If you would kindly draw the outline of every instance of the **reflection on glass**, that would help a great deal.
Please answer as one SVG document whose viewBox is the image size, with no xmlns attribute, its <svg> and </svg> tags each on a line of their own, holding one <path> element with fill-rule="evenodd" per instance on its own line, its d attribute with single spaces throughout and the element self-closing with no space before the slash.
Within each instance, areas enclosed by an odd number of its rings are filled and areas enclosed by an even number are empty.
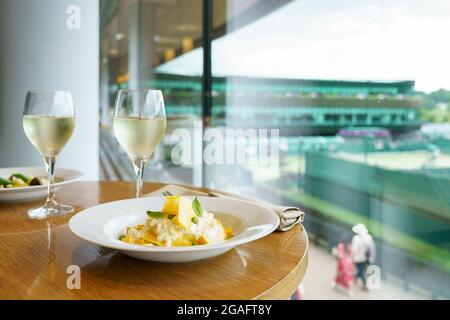
<svg viewBox="0 0 450 320">
<path fill-rule="evenodd" d="M 385 276 L 381 289 L 367 293 L 358 282 L 353 294 L 360 300 L 371 296 L 405 298 L 417 297 L 416 293 L 403 291 L 389 281 L 390 277 L 399 279 L 404 287 L 418 286 L 427 297 L 449 297 L 450 271 L 448 267 L 448 244 L 450 240 L 450 126 L 450 82 L 439 75 L 424 72 L 420 64 L 406 64 L 405 61 L 424 61 L 439 68 L 450 65 L 444 55 L 438 58 L 427 49 L 414 50 L 417 40 L 442 52 L 448 52 L 449 47 L 441 40 L 450 24 L 442 12 L 450 9 L 450 4 L 439 1 L 428 1 L 426 7 L 419 1 L 376 2 L 360 1 L 355 5 L 341 2 L 325 7 L 314 1 L 289 1 L 275 9 L 256 4 L 249 10 L 256 19 L 249 22 L 248 16 L 234 14 L 243 4 L 227 0 L 232 10 L 224 12 L 226 28 L 220 29 L 225 33 L 212 41 L 213 101 L 211 124 L 217 128 L 276 128 L 280 130 L 280 157 L 278 166 L 244 165 L 212 165 L 207 168 L 207 186 L 260 197 L 273 202 L 297 206 L 306 210 L 305 228 L 318 245 L 311 247 L 311 255 L 321 264 L 333 267 L 307 271 L 314 286 L 321 282 L 331 283 L 337 266 L 328 249 L 337 245 L 341 238 L 353 238 L 352 225 L 364 223 L 376 241 L 376 258 L 373 262 Z M 186 63 L 186 76 L 200 72 L 201 64 L 194 64 L 196 54 L 201 55 L 200 49 L 162 66 L 167 73 Z M 332 298 L 342 296 L 331 289 L 316 296 Z M 261 147 L 249 144 L 248 154 Z M 426 33 L 419 22 L 428 21 Z M 213 25 L 224 16 L 215 15 Z M 406 35 L 400 43 L 397 39 L 400 34 Z M 344 35 L 345 41 L 334 41 Z M 323 274 L 331 274 L 327 280 Z"/>
<path fill-rule="evenodd" d="M 181 1 L 170 4 L 160 2 L 117 0 L 115 10 L 105 1 L 100 2 L 100 14 L 105 23 L 101 23 L 100 70 L 101 125 L 100 136 L 100 180 L 127 180 L 134 179 L 134 168 L 112 133 L 112 116 L 115 97 L 119 89 L 136 88 L 158 88 L 163 92 L 167 122 L 166 133 L 181 128 L 192 131 L 195 119 L 201 122 L 201 76 L 185 78 L 183 65 L 169 74 L 162 69 L 164 65 L 175 61 L 184 54 L 189 54 L 202 46 L 202 0 Z M 145 180 L 181 183 L 198 183 L 202 181 L 197 171 L 199 166 L 177 165 L 171 161 L 171 150 L 174 144 L 170 139 L 163 139 L 151 156 L 144 174 Z M 222 6 L 216 9 L 226 11 L 224 1 L 216 1 Z M 201 64 L 201 58 L 197 57 L 196 62 Z"/>
<path fill-rule="evenodd" d="M 450 83 L 445 75 L 425 71 L 449 68 L 449 46 L 443 40 L 450 25 L 445 13 L 450 9 L 449 3 L 441 1 L 379 1 L 337 2 L 327 7 L 314 0 L 280 2 L 219 0 L 212 2 L 212 98 L 211 125 L 215 128 L 280 129 L 279 164 L 274 166 L 248 164 L 210 165 L 205 168 L 207 186 L 262 198 L 275 203 L 298 206 L 307 211 L 305 228 L 319 246 L 312 246 L 312 257 L 333 268 L 307 271 L 316 282 L 331 282 L 335 270 L 334 259 L 327 249 L 335 246 L 341 238 L 352 238 L 352 225 L 363 222 L 374 237 L 377 249 L 376 262 L 386 278 L 395 277 L 406 288 L 417 286 L 429 297 L 450 297 L 450 272 L 447 264 L 450 223 Z M 199 1 L 185 1 L 194 7 L 187 8 L 185 3 L 167 8 L 160 19 L 155 19 L 157 27 L 142 33 L 126 34 L 130 39 L 140 34 L 151 40 L 140 41 L 140 46 L 118 46 L 120 54 L 103 53 L 110 63 L 111 91 L 131 86 L 135 66 L 152 65 L 152 72 L 144 80 L 164 90 L 168 117 L 177 120 L 184 129 L 201 116 L 201 82 L 207 75 L 203 74 L 203 52 L 201 46 L 201 18 L 192 12 L 201 12 Z M 188 166 L 173 166 L 168 146 L 162 171 L 169 177 L 191 183 Z M 386 280 L 376 297 L 408 298 L 415 295 L 391 284 Z M 137 62 L 123 58 L 144 44 L 153 45 L 152 55 L 131 55 Z M 179 12 L 185 12 L 172 28 L 163 28 Z M 245 150 L 251 156 L 263 145 L 249 145 Z M 334 298 L 336 293 L 331 290 L 318 296 Z M 368 294 L 356 290 L 356 298 L 368 298 Z M 109 27 L 109 39 L 114 38 L 114 28 Z M 418 61 L 425 61 L 430 68 L 425 70 Z M 119 10 L 118 16 L 123 18 L 125 10 Z M 108 49 L 116 44 L 111 40 Z M 120 0 L 122 6 L 129 2 Z M 331 274 L 328 280 L 323 274 Z"/>
</svg>

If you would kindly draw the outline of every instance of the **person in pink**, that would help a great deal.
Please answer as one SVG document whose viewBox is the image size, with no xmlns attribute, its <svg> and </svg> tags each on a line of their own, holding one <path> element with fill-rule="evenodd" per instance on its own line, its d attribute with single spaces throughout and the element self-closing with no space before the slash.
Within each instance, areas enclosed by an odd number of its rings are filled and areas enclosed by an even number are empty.
<svg viewBox="0 0 450 320">
<path fill-rule="evenodd" d="M 337 267 L 337 273 L 333 285 L 346 291 L 350 294 L 353 286 L 353 266 L 351 244 L 347 241 L 342 241 L 333 250 L 333 254 L 337 259 L 338 262 Z"/>
</svg>

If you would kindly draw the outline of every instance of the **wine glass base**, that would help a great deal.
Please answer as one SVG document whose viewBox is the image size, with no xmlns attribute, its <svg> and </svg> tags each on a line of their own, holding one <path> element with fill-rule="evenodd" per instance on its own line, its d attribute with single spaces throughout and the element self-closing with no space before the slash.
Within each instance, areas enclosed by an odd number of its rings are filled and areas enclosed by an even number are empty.
<svg viewBox="0 0 450 320">
<path fill-rule="evenodd" d="M 74 208 L 72 206 L 60 204 L 52 204 L 51 206 L 47 205 L 42 206 L 40 207 L 32 208 L 28 210 L 28 214 L 29 218 L 34 219 L 43 219 L 57 216 L 61 216 L 69 214 L 74 212 Z"/>
</svg>

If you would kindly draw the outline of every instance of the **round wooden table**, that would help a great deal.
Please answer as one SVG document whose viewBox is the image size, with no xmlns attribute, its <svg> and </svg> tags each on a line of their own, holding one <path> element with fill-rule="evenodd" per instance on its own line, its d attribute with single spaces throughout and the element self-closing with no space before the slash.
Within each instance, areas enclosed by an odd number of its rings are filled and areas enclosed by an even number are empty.
<svg viewBox="0 0 450 320">
<path fill-rule="evenodd" d="M 70 231 L 67 224 L 70 216 L 41 220 L 32 220 L 27 217 L 27 209 L 42 204 L 42 200 L 21 203 L 0 203 L 0 299 L 288 299 L 302 279 L 307 267 L 307 256 L 308 240 L 306 232 L 301 225 L 287 232 L 275 232 L 259 240 L 238 247 L 221 256 L 197 262 L 178 264 L 155 263 L 133 259 L 115 251 L 99 247 L 78 238 Z M 134 191 L 134 182 L 77 182 L 66 186 L 59 192 L 58 197 L 62 202 L 76 206 L 76 212 L 99 203 L 133 197 Z M 162 186 L 161 184 L 144 184 L 145 192 L 149 192 Z M 81 274 L 79 284 L 81 288 L 77 289 L 76 274 Z"/>
</svg>

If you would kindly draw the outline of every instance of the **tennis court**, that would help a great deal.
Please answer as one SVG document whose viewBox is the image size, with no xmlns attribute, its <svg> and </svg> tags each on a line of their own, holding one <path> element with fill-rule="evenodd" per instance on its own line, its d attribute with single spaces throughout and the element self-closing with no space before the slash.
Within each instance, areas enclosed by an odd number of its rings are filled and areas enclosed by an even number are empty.
<svg viewBox="0 0 450 320">
<path fill-rule="evenodd" d="M 425 150 L 419 150 L 417 151 L 385 152 L 357 153 L 339 152 L 335 154 L 338 158 L 350 161 L 352 161 L 391 170 L 418 170 L 427 168 L 428 169 L 441 169 L 450 168 L 450 155 L 442 153 L 433 155 L 433 153 Z"/>
</svg>

